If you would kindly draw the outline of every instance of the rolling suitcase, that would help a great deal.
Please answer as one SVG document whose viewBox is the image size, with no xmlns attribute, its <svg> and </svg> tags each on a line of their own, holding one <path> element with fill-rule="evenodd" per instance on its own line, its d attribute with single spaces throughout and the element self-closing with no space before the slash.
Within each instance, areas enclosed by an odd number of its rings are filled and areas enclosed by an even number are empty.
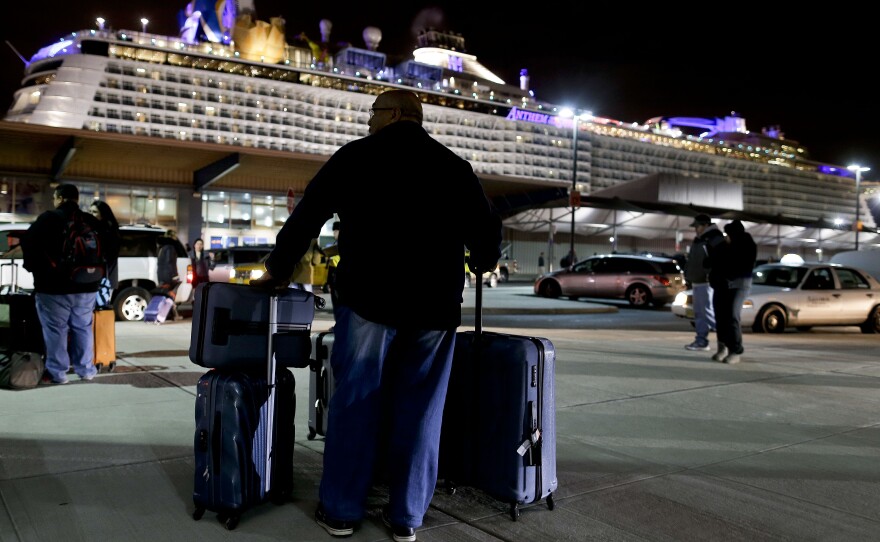
<svg viewBox="0 0 880 542">
<path fill-rule="evenodd" d="M 510 505 L 510 516 L 515 521 L 520 515 L 519 505 L 533 503 L 545 498 L 549 509 L 554 509 L 553 494 L 558 485 L 556 473 L 555 386 L 555 348 L 547 338 L 483 332 L 481 320 L 482 300 L 482 284 L 478 284 L 476 292 L 476 330 L 457 333 L 452 369 L 444 414 L 441 438 L 439 474 L 447 483 L 447 488 L 453 491 L 456 485 L 468 485 Z"/>
<path fill-rule="evenodd" d="M 324 300 L 307 291 L 289 288 L 285 290 L 275 290 L 272 297 L 268 290 L 249 285 L 212 282 L 198 284 L 196 288 L 193 306 L 192 328 L 189 355 L 190 360 L 198 365 L 209 368 L 240 367 L 264 367 L 268 336 L 270 298 L 276 299 L 278 316 L 275 322 L 277 329 L 273 337 L 278 365 L 285 367 L 308 367 L 311 348 L 310 333 L 316 305 L 322 306 Z"/>
<path fill-rule="evenodd" d="M 329 402 L 335 389 L 335 381 L 330 363 L 330 358 L 334 341 L 334 335 L 332 331 L 312 333 L 312 357 L 310 361 L 309 386 L 308 439 L 313 440 L 316 435 L 325 436 L 327 429 L 327 423 L 329 415 Z"/>
<path fill-rule="evenodd" d="M 112 310 L 96 310 L 93 315 L 94 355 L 94 363 L 100 372 L 106 368 L 106 372 L 111 372 L 115 369 L 116 359 L 115 312 Z"/>
<path fill-rule="evenodd" d="M 244 369 L 227 368 L 210 370 L 198 381 L 195 414 L 194 458 L 195 462 L 193 499 L 195 507 L 192 517 L 198 521 L 207 510 L 215 511 L 228 530 L 235 529 L 244 511 L 267 500 L 280 504 L 287 500 L 292 490 L 295 400 L 295 378 L 289 369 L 276 367 L 272 337 L 276 331 L 277 299 L 273 296 L 270 300 L 267 348 L 263 354 L 266 365 L 261 370 L 252 368 Z"/>
<path fill-rule="evenodd" d="M 154 295 L 150 300 L 144 312 L 144 321 L 148 323 L 161 324 L 166 320 L 174 301 L 171 297 L 159 294 L 161 295 Z"/>
</svg>

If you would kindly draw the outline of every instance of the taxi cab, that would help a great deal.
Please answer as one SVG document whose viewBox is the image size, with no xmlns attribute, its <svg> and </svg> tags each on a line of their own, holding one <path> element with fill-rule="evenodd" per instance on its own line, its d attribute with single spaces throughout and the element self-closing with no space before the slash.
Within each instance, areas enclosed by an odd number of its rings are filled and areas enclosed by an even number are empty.
<svg viewBox="0 0 880 542">
<path fill-rule="evenodd" d="M 268 257 L 268 253 L 257 262 L 238 264 L 233 265 L 229 273 L 229 282 L 239 284 L 249 284 L 251 280 L 259 279 L 266 272 L 265 261 Z M 326 293 L 328 270 L 332 259 L 324 255 L 319 256 L 320 261 L 313 266 L 311 275 L 313 288 L 317 291 L 319 289 Z"/>
<path fill-rule="evenodd" d="M 867 272 L 859 268 L 829 263 L 774 263 L 757 266 L 753 271 L 753 284 L 744 302 L 741 314 L 742 329 L 751 329 L 756 332 L 781 333 L 790 328 L 806 331 L 815 326 L 858 326 L 863 333 L 880 333 L 880 283 Z M 684 318 L 693 319 L 691 290 L 679 294 L 672 306 L 672 313 Z"/>
</svg>

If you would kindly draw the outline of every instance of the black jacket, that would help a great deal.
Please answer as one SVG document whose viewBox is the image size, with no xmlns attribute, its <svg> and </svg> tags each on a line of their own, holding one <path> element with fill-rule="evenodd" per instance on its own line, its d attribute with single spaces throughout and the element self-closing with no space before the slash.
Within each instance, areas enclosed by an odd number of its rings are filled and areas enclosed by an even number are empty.
<svg viewBox="0 0 880 542">
<path fill-rule="evenodd" d="M 97 232 L 103 248 L 100 222 L 90 214 L 81 211 L 77 203 L 70 201 L 65 201 L 55 209 L 43 212 L 29 228 L 21 240 L 24 268 L 34 274 L 34 292 L 57 295 L 75 293 L 96 292 L 100 283 L 84 284 L 75 283 L 70 280 L 68 271 L 57 266 L 61 260 L 64 242 L 64 233 L 68 221 L 73 213 L 80 213 L 84 221 L 90 224 Z"/>
<path fill-rule="evenodd" d="M 177 261 L 178 255 L 174 240 L 169 237 L 159 237 L 157 241 L 159 248 L 157 260 L 157 277 L 160 285 L 173 285 L 180 282 L 179 274 L 177 266 Z"/>
<path fill-rule="evenodd" d="M 372 135 L 346 144 L 332 156 L 309 183 L 302 198 L 277 236 L 276 245 L 266 262 L 267 269 L 276 278 L 287 278 L 325 222 L 337 213 L 342 224 L 338 240 L 340 258 L 334 285 L 341 301 L 366 320 L 390 326 L 423 329 L 451 329 L 459 325 L 464 281 L 465 246 L 482 269 L 493 269 L 500 257 L 501 224 L 470 164 L 432 138 L 417 122 L 402 121 L 388 125 Z M 397 290 L 392 287 L 399 284 L 418 285 L 419 299 L 405 305 L 396 302 Z M 389 245 L 397 256 L 388 258 Z"/>
</svg>

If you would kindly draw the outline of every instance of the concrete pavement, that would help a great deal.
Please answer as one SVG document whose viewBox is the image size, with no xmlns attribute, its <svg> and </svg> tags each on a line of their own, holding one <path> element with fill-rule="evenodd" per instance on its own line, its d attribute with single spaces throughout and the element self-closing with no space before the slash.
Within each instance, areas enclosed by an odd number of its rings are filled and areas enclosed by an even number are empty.
<svg viewBox="0 0 880 542">
<path fill-rule="evenodd" d="M 744 362 L 734 367 L 709 361 L 709 354 L 684 351 L 693 331 L 656 332 L 633 329 L 490 329 L 550 337 L 557 349 L 557 459 L 559 487 L 552 512 L 542 503 L 523 507 L 519 521 L 511 521 L 505 505 L 465 487 L 452 496 L 439 489 L 417 537 L 420 541 L 540 541 L 818 540 L 863 541 L 880 539 L 880 335 L 864 335 L 852 328 L 769 335 L 746 334 Z M 158 326 L 139 322 L 117 323 L 118 364 L 114 373 L 102 373 L 93 381 L 0 394 L 0 541 L 120 541 L 267 540 L 332 541 L 312 520 L 321 470 L 322 440 L 307 440 L 308 369 L 295 369 L 297 394 L 294 492 L 291 501 L 279 506 L 267 503 L 245 513 L 236 529 L 228 532 L 209 511 L 199 522 L 192 519 L 194 404 L 195 384 L 204 369 L 189 362 L 190 320 Z M 608 310 L 604 305 L 531 297 L 528 286 L 507 285 L 484 290 L 486 310 L 528 313 L 573 310 Z M 350 541 L 376 541 L 390 538 L 378 515 L 386 493 L 378 486 L 370 499 L 370 513 Z M 314 330 L 327 329 L 333 321 L 326 309 L 315 319 Z M 466 292 L 463 313 L 472 307 L 473 292 Z"/>
</svg>

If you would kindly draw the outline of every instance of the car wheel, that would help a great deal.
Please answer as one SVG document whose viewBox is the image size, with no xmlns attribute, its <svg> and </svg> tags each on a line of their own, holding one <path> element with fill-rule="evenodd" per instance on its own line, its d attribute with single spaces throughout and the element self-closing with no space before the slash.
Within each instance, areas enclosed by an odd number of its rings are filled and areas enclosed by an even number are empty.
<svg viewBox="0 0 880 542">
<path fill-rule="evenodd" d="M 144 315 L 150 296 L 149 292 L 141 288 L 135 287 L 129 287 L 119 292 L 114 302 L 114 308 L 117 320 L 128 321 L 140 321 L 144 319 Z"/>
<path fill-rule="evenodd" d="M 754 331 L 769 333 L 784 333 L 786 325 L 786 315 L 784 310 L 778 306 L 771 306 L 766 308 L 760 313 L 756 323 L 757 328 Z"/>
<path fill-rule="evenodd" d="M 499 282 L 499 276 L 493 273 L 485 283 L 489 286 L 487 287 L 493 288 L 497 287 Z"/>
<path fill-rule="evenodd" d="M 556 298 L 560 297 L 561 293 L 561 289 L 558 283 L 551 281 L 545 281 L 541 286 L 540 291 L 542 296 L 550 298 Z"/>
<path fill-rule="evenodd" d="M 860 325 L 861 332 L 866 334 L 873 333 L 880 333 L 880 306 L 875 306 L 871 312 L 868 318 L 864 323 Z"/>
<path fill-rule="evenodd" d="M 502 282 L 508 282 L 509 278 L 509 272 L 507 268 L 501 268 L 500 270 L 500 274 L 499 281 Z"/>
<path fill-rule="evenodd" d="M 652 302 L 652 297 L 650 291 L 643 285 L 637 284 L 630 287 L 626 293 L 626 298 L 630 305 L 638 307 L 645 307 Z"/>
</svg>

